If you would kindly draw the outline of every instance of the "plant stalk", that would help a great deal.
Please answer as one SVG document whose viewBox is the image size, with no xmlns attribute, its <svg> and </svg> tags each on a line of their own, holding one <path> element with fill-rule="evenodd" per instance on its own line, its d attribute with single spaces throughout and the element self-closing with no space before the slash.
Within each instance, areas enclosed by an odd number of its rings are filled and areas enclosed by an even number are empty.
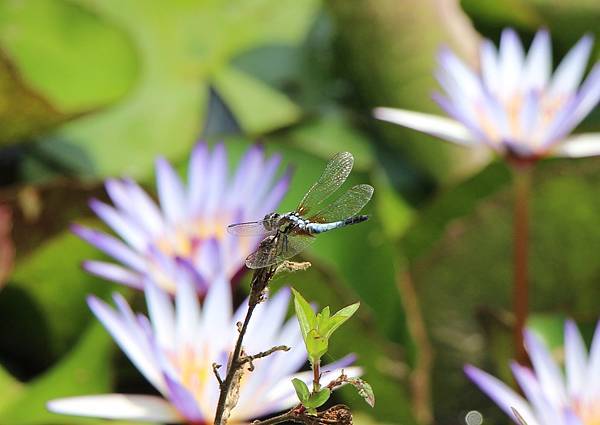
<svg viewBox="0 0 600 425">
<path fill-rule="evenodd" d="M 226 425 L 229 414 L 225 415 L 226 409 L 230 410 L 235 406 L 228 406 L 228 401 L 233 390 L 235 390 L 234 381 L 236 375 L 245 364 L 241 359 L 243 339 L 247 330 L 249 323 L 255 308 L 262 300 L 264 290 L 273 276 L 275 271 L 275 267 L 269 267 L 255 270 L 252 278 L 250 294 L 248 304 L 248 309 L 243 323 L 239 330 L 239 334 L 232 354 L 230 358 L 229 365 L 226 376 L 220 386 L 220 393 L 215 416 L 214 425 Z"/>
<path fill-rule="evenodd" d="M 320 391 L 320 359 L 314 362 L 312 366 L 313 366 L 313 393 Z"/>
<path fill-rule="evenodd" d="M 518 362 L 524 365 L 528 360 L 523 341 L 523 331 L 525 327 L 528 314 L 529 302 L 528 263 L 529 228 L 529 207 L 532 173 L 532 167 L 528 165 L 515 165 L 513 176 L 514 203 L 513 220 L 513 308 L 515 319 L 514 330 L 514 341 L 515 357 Z"/>
</svg>

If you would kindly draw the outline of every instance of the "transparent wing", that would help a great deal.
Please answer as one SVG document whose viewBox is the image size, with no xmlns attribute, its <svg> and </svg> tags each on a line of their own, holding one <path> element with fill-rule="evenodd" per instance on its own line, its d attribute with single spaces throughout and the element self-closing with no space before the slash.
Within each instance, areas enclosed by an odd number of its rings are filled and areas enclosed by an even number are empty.
<svg viewBox="0 0 600 425">
<path fill-rule="evenodd" d="M 270 235 L 275 233 L 275 230 L 271 230 L 266 227 L 267 220 L 259 220 L 261 221 L 247 222 L 228 225 L 227 229 L 228 233 L 235 235 L 242 236 L 265 236 Z"/>
<path fill-rule="evenodd" d="M 310 211 L 319 210 L 318 206 L 342 185 L 347 178 L 353 166 L 354 159 L 351 153 L 347 152 L 342 152 L 335 155 L 328 163 L 322 174 L 305 195 L 296 210 L 301 216 L 306 216 Z"/>
<path fill-rule="evenodd" d="M 313 222 L 320 223 L 326 223 L 340 221 L 358 214 L 371 198 L 374 191 L 373 187 L 367 184 L 362 184 L 353 187 L 336 200 L 308 219 Z"/>
<path fill-rule="evenodd" d="M 299 234 L 293 233 L 289 235 L 281 234 L 277 236 L 271 236 L 262 241 L 257 250 L 246 258 L 246 263 L 247 267 L 253 269 L 257 269 L 271 266 L 293 257 L 305 249 L 315 241 L 316 237 L 306 234 Z"/>
</svg>

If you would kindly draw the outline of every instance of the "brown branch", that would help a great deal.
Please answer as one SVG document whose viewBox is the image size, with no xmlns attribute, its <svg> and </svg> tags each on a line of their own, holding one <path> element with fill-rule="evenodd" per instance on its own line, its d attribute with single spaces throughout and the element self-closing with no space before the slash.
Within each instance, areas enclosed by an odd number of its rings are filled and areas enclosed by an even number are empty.
<svg viewBox="0 0 600 425">
<path fill-rule="evenodd" d="M 218 371 L 218 369 L 222 366 L 216 363 L 213 363 L 212 366 L 213 372 L 219 384 L 219 388 L 221 388 L 223 385 L 223 381 Z"/>
<path fill-rule="evenodd" d="M 341 405 L 336 405 L 316 415 L 308 415 L 301 405 L 299 405 L 286 413 L 261 421 L 256 421 L 252 422 L 252 425 L 272 425 L 285 422 L 292 422 L 307 425 L 335 425 L 352 425 L 352 415 L 348 407 L 340 404 Z"/>
<path fill-rule="evenodd" d="M 275 267 L 272 266 L 255 270 L 252 278 L 250 295 L 248 302 L 248 310 L 244 320 L 239 330 L 239 334 L 233 352 L 230 357 L 226 376 L 220 387 L 220 393 L 215 416 L 214 425 L 225 425 L 231 411 L 237 402 L 237 395 L 239 391 L 239 383 L 244 372 L 243 367 L 246 362 L 241 362 L 243 339 L 245 335 L 254 310 L 259 303 L 263 301 L 264 295 L 263 293 L 274 273 Z"/>
<path fill-rule="evenodd" d="M 290 350 L 291 348 L 287 346 L 283 345 L 279 345 L 272 348 L 268 350 L 258 353 L 254 355 L 240 357 L 239 364 L 249 363 L 250 365 L 249 371 L 253 371 L 254 369 L 253 361 L 257 359 L 266 357 L 278 351 L 282 351 L 286 352 Z"/>
</svg>

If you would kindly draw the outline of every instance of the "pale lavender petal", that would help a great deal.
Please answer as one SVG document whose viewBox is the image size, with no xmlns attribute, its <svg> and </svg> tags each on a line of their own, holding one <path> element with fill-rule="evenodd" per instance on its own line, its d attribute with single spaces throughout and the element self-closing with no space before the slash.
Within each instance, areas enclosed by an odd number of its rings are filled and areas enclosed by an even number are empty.
<svg viewBox="0 0 600 425">
<path fill-rule="evenodd" d="M 581 395 L 585 383 L 587 379 L 587 354 L 585 344 L 575 322 L 571 320 L 567 320 L 565 324 L 564 344 L 565 352 L 565 363 L 568 392 L 570 397 L 575 397 Z"/>
<path fill-rule="evenodd" d="M 466 127 L 470 131 L 472 140 L 476 140 L 486 144 L 490 147 L 495 148 L 494 144 L 479 126 L 478 118 L 472 119 L 461 110 L 455 102 L 451 102 L 446 98 L 435 92 L 432 96 L 433 100 L 452 118 Z"/>
<path fill-rule="evenodd" d="M 209 154 L 208 147 L 206 143 L 201 142 L 196 144 L 192 152 L 188 172 L 188 199 L 190 211 L 197 212 L 202 208 L 202 205 L 209 186 L 209 172 L 208 168 L 209 160 Z"/>
<path fill-rule="evenodd" d="M 441 48 L 438 54 L 438 59 L 441 69 L 446 71 L 456 82 L 457 85 L 463 88 L 464 95 L 471 99 L 479 97 L 481 90 L 481 84 L 476 74 L 459 59 L 452 51 L 447 48 Z"/>
<path fill-rule="evenodd" d="M 600 99 L 600 62 L 594 66 L 594 67 L 584 82 L 579 91 L 575 100 L 572 112 L 570 114 L 564 124 L 563 133 L 559 135 L 561 138 L 574 128 L 591 112 L 598 103 Z"/>
<path fill-rule="evenodd" d="M 264 152 L 264 148 L 260 145 L 252 145 L 246 152 L 240 161 L 235 175 L 232 182 L 227 190 L 228 194 L 228 198 L 226 202 L 228 208 L 233 208 L 237 205 L 246 205 L 252 199 L 256 197 L 255 189 L 256 181 L 262 178 L 262 160 Z"/>
<path fill-rule="evenodd" d="M 493 93 L 499 93 L 501 81 L 500 78 L 500 71 L 498 61 L 497 51 L 493 43 L 489 40 L 484 40 L 481 45 L 480 52 L 481 68 L 482 78 L 488 90 Z"/>
<path fill-rule="evenodd" d="M 197 339 L 202 337 L 198 331 L 198 325 L 200 322 L 200 308 L 196 291 L 196 287 L 194 283 L 184 276 L 181 275 L 177 281 L 176 302 L 176 328 L 177 332 L 176 337 L 178 350 L 184 351 L 186 347 L 191 347 L 197 343 Z"/>
<path fill-rule="evenodd" d="M 208 287 L 208 283 L 204 277 L 197 268 L 192 261 L 192 259 L 179 257 L 176 257 L 175 260 L 177 268 L 176 273 L 178 279 L 185 279 L 193 284 L 196 289 L 197 293 L 202 296 L 204 295 Z"/>
<path fill-rule="evenodd" d="M 539 423 L 525 400 L 503 382 L 473 366 L 467 365 L 464 369 L 466 375 L 508 415 L 515 421 L 512 412 L 512 408 L 516 409 L 524 419 L 528 425 L 546 425 Z"/>
<path fill-rule="evenodd" d="M 523 82 L 523 88 L 528 89 L 532 89 L 542 91 L 548 83 L 552 69 L 552 54 L 550 36 L 548 30 L 541 30 L 537 32 L 528 53 L 524 69 Z"/>
<path fill-rule="evenodd" d="M 276 184 L 270 191 L 267 197 L 263 199 L 261 206 L 262 210 L 263 216 L 268 213 L 275 211 L 279 205 L 284 196 L 287 192 L 291 180 L 292 172 L 292 168 L 288 168 L 283 175 Z M 262 215 L 261 217 L 257 217 L 257 219 L 262 219 Z"/>
<path fill-rule="evenodd" d="M 150 356 L 147 349 L 139 344 L 139 338 L 131 332 L 118 314 L 107 305 L 96 297 L 90 296 L 87 300 L 89 306 L 94 314 L 111 335 L 122 350 L 136 367 L 152 385 L 160 391 L 164 390 L 164 385 L 161 372 Z"/>
<path fill-rule="evenodd" d="M 399 109 L 387 108 L 380 107 L 374 110 L 374 116 L 379 119 L 414 129 L 446 140 L 461 145 L 472 145 L 476 143 L 468 129 L 463 124 L 447 118 Z"/>
<path fill-rule="evenodd" d="M 71 228 L 72 232 L 89 243 L 95 246 L 112 257 L 130 267 L 138 271 L 144 271 L 146 268 L 146 264 L 145 260 L 119 240 L 102 232 L 84 227 L 79 225 L 72 225 Z"/>
<path fill-rule="evenodd" d="M 82 264 L 83 269 L 92 274 L 108 280 L 116 282 L 138 289 L 143 289 L 143 279 L 141 275 L 118 265 L 110 263 L 98 261 L 93 261 L 84 261 Z"/>
<path fill-rule="evenodd" d="M 179 412 L 182 415 L 187 419 L 192 422 L 202 423 L 205 418 L 200 409 L 193 395 L 183 386 L 171 378 L 167 375 L 164 376 L 169 390 L 170 400 Z"/>
<path fill-rule="evenodd" d="M 147 236 L 127 217 L 120 213 L 112 207 L 95 199 L 92 199 L 89 204 L 91 209 L 107 224 L 129 244 L 137 250 L 142 252 L 145 248 L 147 243 Z"/>
<path fill-rule="evenodd" d="M 203 211 L 210 216 L 214 215 L 223 196 L 225 197 L 228 166 L 227 165 L 227 155 L 224 144 L 220 143 L 215 146 L 209 165 L 209 175 L 211 180 L 206 195 Z"/>
<path fill-rule="evenodd" d="M 143 421 L 170 423 L 180 423 L 182 419 L 168 401 L 156 396 L 144 395 L 106 394 L 64 398 L 52 400 L 47 403 L 48 410 L 54 413 L 60 414 L 109 419 Z"/>
<path fill-rule="evenodd" d="M 594 334 L 589 354 L 589 359 L 587 377 L 593 377 L 593 379 L 588 379 L 585 384 L 585 388 L 583 392 L 585 400 L 589 403 L 597 403 L 600 398 L 600 379 L 597 378 L 600 377 L 600 321 L 598 321 Z"/>
<path fill-rule="evenodd" d="M 253 190 L 253 196 L 246 207 L 250 215 L 247 219 L 251 219 L 254 211 L 260 207 L 264 198 L 273 184 L 273 181 L 278 168 L 281 163 L 281 155 L 272 155 L 264 166 L 261 174 L 261 178 L 257 181 L 256 185 Z"/>
<path fill-rule="evenodd" d="M 149 317 L 154 329 L 155 336 L 161 348 L 168 349 L 175 349 L 175 319 L 173 307 L 169 295 L 154 282 L 148 279 L 146 279 L 144 286 Z"/>
<path fill-rule="evenodd" d="M 511 96 L 519 85 L 522 74 L 524 57 L 523 47 L 519 38 L 515 31 L 511 29 L 505 29 L 502 33 L 500 41 L 499 54 L 499 63 L 502 85 L 502 92 L 498 94 L 502 97 L 507 96 Z"/>
<path fill-rule="evenodd" d="M 206 276 L 210 280 L 227 270 L 225 270 L 224 258 L 221 254 L 219 240 L 215 238 L 210 238 L 203 241 L 199 251 L 199 255 L 195 264 L 198 266 L 202 274 Z M 237 259 L 238 261 L 242 261 L 244 259 Z M 234 260 L 230 258 L 227 260 L 231 261 Z"/>
<path fill-rule="evenodd" d="M 263 312 L 260 317 L 256 316 L 250 324 L 248 330 L 248 348 L 253 351 L 262 350 L 272 342 L 283 324 L 288 309 L 291 292 L 289 288 L 282 288 L 275 296 L 270 299 L 268 303 L 264 303 L 258 306 L 254 314 L 258 314 L 259 312 Z"/>
<path fill-rule="evenodd" d="M 183 186 L 181 180 L 169 162 L 162 158 L 156 159 L 156 178 L 158 194 L 160 200 L 160 204 L 168 222 L 172 223 L 176 223 L 185 216 L 187 211 L 186 207 L 184 187 Z"/>
<path fill-rule="evenodd" d="M 524 340 L 526 348 L 541 386 L 546 390 L 546 394 L 552 403 L 559 405 L 566 403 L 567 399 L 566 390 L 563 381 L 563 377 L 559 367 L 552 357 L 548 349 L 534 333 L 528 330 L 524 330 Z"/>
<path fill-rule="evenodd" d="M 480 95 L 476 97 L 470 97 L 466 96 L 462 87 L 442 69 L 438 69 L 435 73 L 436 79 L 444 90 L 448 98 L 448 100 L 436 93 L 433 94 L 434 100 L 445 110 L 453 111 L 449 115 L 469 128 L 474 126 L 478 128 L 479 114 L 477 107 L 477 102 Z"/>
<path fill-rule="evenodd" d="M 217 278 L 212 282 L 204 302 L 203 319 L 204 331 L 206 340 L 211 341 L 210 347 L 212 352 L 211 359 L 216 353 L 230 348 L 231 334 L 235 329 L 235 324 L 231 323 L 232 309 L 231 289 L 230 282 L 224 278 Z"/>
<path fill-rule="evenodd" d="M 511 366 L 513 373 L 524 394 L 533 407 L 536 416 L 543 425 L 561 425 L 560 419 L 560 412 L 552 402 L 545 397 L 545 389 L 541 387 L 535 376 L 530 369 L 523 367 L 516 363 L 512 363 Z"/>
<path fill-rule="evenodd" d="M 552 96 L 569 95 L 575 92 L 582 79 L 593 44 L 593 39 L 589 34 L 580 39 L 578 43 L 573 47 L 563 59 L 557 68 L 552 79 L 548 93 Z"/>
<path fill-rule="evenodd" d="M 357 359 L 356 355 L 352 353 L 347 355 L 336 361 L 322 366 L 322 373 L 325 375 L 333 372 L 334 371 L 344 369 L 350 367 Z"/>
<path fill-rule="evenodd" d="M 105 188 L 108 195 L 114 205 L 121 213 L 129 215 L 131 217 L 140 214 L 135 209 L 135 205 L 132 205 L 131 198 L 127 184 L 123 180 L 113 179 L 107 179 L 105 182 Z"/>
<path fill-rule="evenodd" d="M 269 376 L 278 377 L 291 375 L 302 367 L 307 362 L 307 355 L 297 319 L 293 316 L 284 324 L 279 334 L 276 338 L 277 344 L 286 345 L 292 349 L 285 353 L 281 353 L 281 355 L 273 356 L 272 360 L 269 364 Z"/>
<path fill-rule="evenodd" d="M 127 186 L 128 195 L 130 199 L 129 203 L 136 209 L 136 214 L 132 216 L 139 220 L 140 224 L 152 235 L 159 235 L 163 230 L 165 225 L 160 211 L 156 204 L 148 194 L 134 181 L 130 179 L 126 179 L 123 183 Z"/>
<path fill-rule="evenodd" d="M 540 110 L 540 97 L 539 92 L 531 91 L 525 95 L 525 99 L 519 117 L 519 123 L 522 130 L 522 137 L 533 142 L 539 143 L 539 139 L 540 135 L 536 135 L 537 126 L 541 117 Z"/>
<path fill-rule="evenodd" d="M 570 408 L 566 408 L 563 414 L 564 418 L 564 425 L 585 425 L 585 424 L 580 416 Z"/>
</svg>

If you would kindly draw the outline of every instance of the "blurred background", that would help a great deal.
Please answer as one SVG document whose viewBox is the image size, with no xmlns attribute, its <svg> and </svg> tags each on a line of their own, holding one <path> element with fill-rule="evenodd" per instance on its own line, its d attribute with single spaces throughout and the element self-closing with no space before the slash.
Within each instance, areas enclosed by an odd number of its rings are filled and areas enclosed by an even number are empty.
<svg viewBox="0 0 600 425">
<path fill-rule="evenodd" d="M 69 223 L 76 222 L 102 227 L 86 205 L 91 196 L 106 198 L 101 182 L 108 176 L 131 176 L 154 192 L 154 158 L 163 154 L 183 172 L 192 146 L 197 140 L 225 141 L 233 164 L 252 142 L 259 141 L 296 168 L 291 187 L 280 210 L 292 210 L 334 152 L 349 150 L 357 159 L 351 182 L 370 182 L 376 189 L 368 223 L 322 237 L 304 256 L 314 267 L 287 279 L 310 299 L 336 309 L 360 299 L 360 314 L 332 339 L 332 359 L 355 351 L 378 398 L 372 410 L 351 391 L 341 391 L 336 400 L 352 405 L 358 424 L 462 424 L 468 411 L 480 410 L 486 423 L 509 422 L 465 377 L 461 367 L 468 361 L 508 380 L 510 349 L 511 233 L 510 173 L 506 166 L 481 153 L 460 149 L 418 133 L 373 120 L 370 110 L 378 105 L 441 113 L 431 100 L 436 51 L 442 43 L 453 48 L 465 59 L 476 64 L 476 49 L 481 36 L 497 41 L 503 27 L 513 26 L 528 45 L 538 27 L 551 29 L 555 64 L 584 33 L 600 33 L 600 3 L 594 0 L 418 0 L 216 0 L 163 2 L 134 0 L 0 0 L 0 399 L 0 425 L 103 422 L 54 416 L 44 410 L 45 401 L 56 396 L 112 392 L 152 391 L 89 312 L 84 296 L 121 290 L 142 311 L 144 297 L 82 272 L 81 260 L 103 258 L 100 252 L 69 233 Z M 563 317 L 573 316 L 589 336 L 600 312 L 600 159 L 546 160 L 536 168 L 532 218 L 532 316 L 530 321 L 553 346 L 561 346 Z M 600 111 L 598 107 L 580 127 L 580 131 L 600 131 Z M 591 61 L 600 59 L 597 43 Z"/>
</svg>

